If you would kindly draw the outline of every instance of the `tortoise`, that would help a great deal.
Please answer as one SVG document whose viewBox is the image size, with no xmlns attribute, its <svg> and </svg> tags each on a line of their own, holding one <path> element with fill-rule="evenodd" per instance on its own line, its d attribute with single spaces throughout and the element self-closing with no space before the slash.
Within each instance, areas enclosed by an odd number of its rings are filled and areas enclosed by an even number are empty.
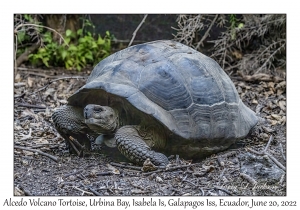
<svg viewBox="0 0 300 210">
<path fill-rule="evenodd" d="M 165 154 L 177 154 L 185 158 L 199 159 L 227 149 L 238 140 L 244 138 L 257 123 L 258 119 L 254 112 L 242 102 L 233 83 L 225 72 L 214 60 L 183 44 L 169 40 L 159 40 L 129 47 L 113 54 L 106 58 L 96 65 L 87 80 L 86 84 L 68 98 L 68 104 L 59 108 L 53 113 L 52 118 L 56 128 L 70 146 L 70 151 L 74 150 L 80 155 L 90 149 L 90 137 L 95 136 L 102 142 L 113 142 L 120 152 L 131 161 L 140 165 L 148 158 L 156 165 L 161 166 L 167 165 L 169 161 Z"/>
</svg>

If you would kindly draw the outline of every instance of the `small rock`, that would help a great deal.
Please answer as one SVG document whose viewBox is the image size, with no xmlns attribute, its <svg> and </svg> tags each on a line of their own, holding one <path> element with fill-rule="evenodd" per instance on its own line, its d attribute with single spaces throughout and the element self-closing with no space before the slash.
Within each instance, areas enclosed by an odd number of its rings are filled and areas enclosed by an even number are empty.
<svg viewBox="0 0 300 210">
<path fill-rule="evenodd" d="M 161 183 L 163 183 L 163 179 L 158 176 L 156 176 L 156 180 L 155 178 L 156 182 Z"/>
</svg>

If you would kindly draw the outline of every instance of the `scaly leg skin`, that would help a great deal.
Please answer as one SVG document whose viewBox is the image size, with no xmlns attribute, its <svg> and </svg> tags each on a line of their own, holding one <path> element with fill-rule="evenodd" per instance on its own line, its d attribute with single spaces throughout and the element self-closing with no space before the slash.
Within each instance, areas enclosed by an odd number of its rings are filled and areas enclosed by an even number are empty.
<svg viewBox="0 0 300 210">
<path fill-rule="evenodd" d="M 93 133 L 84 122 L 83 111 L 84 109 L 67 105 L 58 108 L 53 114 L 52 117 L 54 123 L 57 130 L 60 134 L 66 141 L 66 144 L 69 149 L 69 153 L 74 153 L 81 157 L 86 155 L 83 153 L 91 149 L 91 144 L 90 140 L 86 134 L 93 134 Z"/>
<path fill-rule="evenodd" d="M 166 166 L 169 162 L 168 158 L 163 154 L 154 151 L 147 145 L 143 139 L 139 134 L 137 130 L 139 126 L 123 126 L 116 132 L 115 137 L 118 148 L 121 153 L 127 158 L 133 162 L 137 163 L 139 165 L 143 165 L 144 162 L 148 157 L 152 163 L 157 166 Z"/>
</svg>

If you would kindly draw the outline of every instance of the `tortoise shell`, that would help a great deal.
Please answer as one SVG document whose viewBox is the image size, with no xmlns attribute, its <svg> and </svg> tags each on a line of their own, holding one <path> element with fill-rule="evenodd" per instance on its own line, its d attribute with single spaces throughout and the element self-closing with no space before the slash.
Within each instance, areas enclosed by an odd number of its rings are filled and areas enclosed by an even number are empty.
<svg viewBox="0 0 300 210">
<path fill-rule="evenodd" d="M 69 104 L 83 107 L 89 103 L 104 103 L 109 104 L 107 94 L 115 97 L 124 99 L 137 109 L 157 120 L 173 133 L 185 139 L 239 139 L 245 137 L 253 126 L 255 126 L 258 120 L 254 112 L 244 105 L 240 98 L 234 85 L 228 76 L 218 64 L 212 59 L 189 47 L 178 42 L 166 40 L 162 40 L 136 45 L 125 49 L 115 53 L 101 61 L 98 65 L 95 66 L 87 81 L 87 83 L 69 98 Z"/>
</svg>

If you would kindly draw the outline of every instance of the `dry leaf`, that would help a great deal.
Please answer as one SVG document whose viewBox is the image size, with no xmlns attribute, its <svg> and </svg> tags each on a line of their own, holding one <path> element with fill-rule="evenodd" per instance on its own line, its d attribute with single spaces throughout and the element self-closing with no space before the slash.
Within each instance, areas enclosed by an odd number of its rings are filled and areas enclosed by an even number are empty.
<svg viewBox="0 0 300 210">
<path fill-rule="evenodd" d="M 252 102 L 252 104 L 258 104 L 258 101 L 255 99 L 253 99 Z"/>
<path fill-rule="evenodd" d="M 278 105 L 281 109 L 281 110 L 286 111 L 286 102 L 284 101 L 280 101 L 279 100 Z"/>
<path fill-rule="evenodd" d="M 17 187 L 15 187 L 14 190 L 14 196 L 24 196 L 25 195 L 23 191 Z"/>
<path fill-rule="evenodd" d="M 34 112 L 29 109 L 25 109 L 23 112 L 22 110 L 21 117 L 25 117 L 29 116 L 33 117 L 36 121 L 39 121 L 38 116 L 38 115 L 34 113 Z"/>
<path fill-rule="evenodd" d="M 281 118 L 282 117 L 276 114 L 271 114 L 271 116 L 275 119 L 279 121 Z"/>
<path fill-rule="evenodd" d="M 142 171 L 146 172 L 151 171 L 153 171 L 157 169 L 157 167 L 151 162 L 149 158 L 147 158 L 143 164 Z"/>
<path fill-rule="evenodd" d="M 277 93 L 277 97 L 278 96 L 282 95 L 284 91 L 282 89 L 278 89 L 276 95 Z"/>
<path fill-rule="evenodd" d="M 163 179 L 161 177 L 157 176 L 156 175 L 156 180 L 155 178 L 156 182 L 161 183 L 163 183 Z"/>
<path fill-rule="evenodd" d="M 40 139 L 33 141 L 37 144 L 49 144 L 49 141 L 43 138 L 40 138 Z"/>
<path fill-rule="evenodd" d="M 108 169 L 114 174 L 120 174 L 120 171 L 116 168 L 109 164 L 107 164 Z"/>
<path fill-rule="evenodd" d="M 28 77 L 27 82 L 28 86 L 31 87 L 33 86 L 34 78 L 30 77 Z"/>
<path fill-rule="evenodd" d="M 34 152 L 23 150 L 23 154 L 26 156 L 30 156 L 34 155 Z"/>
<path fill-rule="evenodd" d="M 133 189 L 132 188 L 131 193 L 136 194 L 146 193 L 145 192 L 145 191 L 138 189 Z"/>
</svg>

